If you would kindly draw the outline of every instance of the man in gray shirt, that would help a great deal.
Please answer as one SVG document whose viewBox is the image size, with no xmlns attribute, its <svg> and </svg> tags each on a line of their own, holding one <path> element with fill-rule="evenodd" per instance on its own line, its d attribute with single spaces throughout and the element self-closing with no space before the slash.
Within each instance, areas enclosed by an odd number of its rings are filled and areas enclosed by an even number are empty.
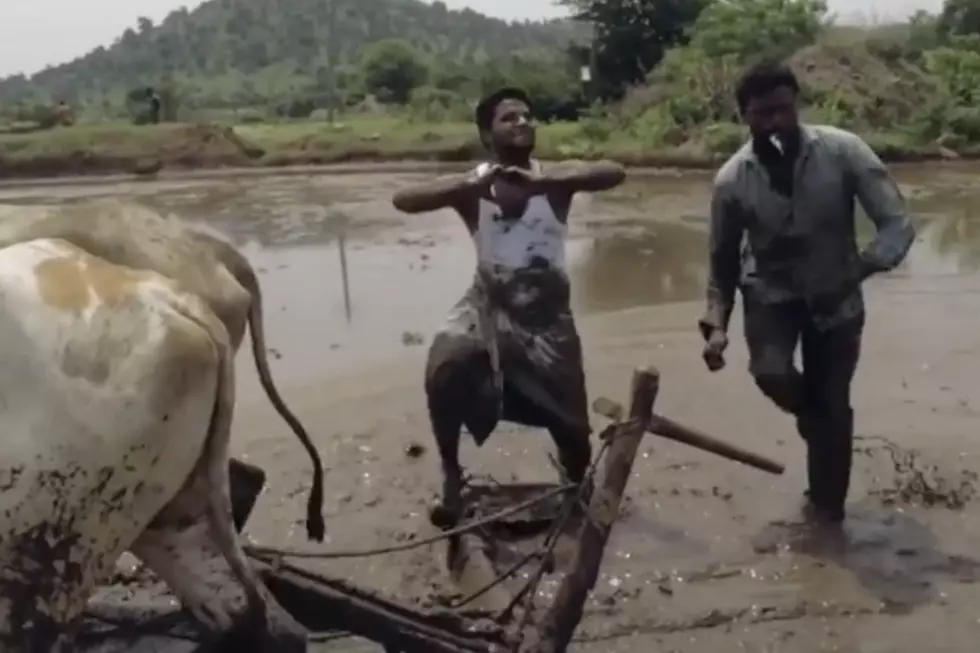
<svg viewBox="0 0 980 653">
<path fill-rule="evenodd" d="M 750 371 L 761 391 L 782 410 L 796 417 L 799 434 L 807 442 L 809 517 L 836 523 L 843 521 L 851 470 L 853 423 L 850 390 L 859 355 L 864 316 L 861 282 L 874 273 L 890 270 L 902 261 L 916 237 L 907 215 L 904 199 L 882 162 L 859 136 L 837 128 L 800 124 L 798 116 L 799 82 L 786 66 L 764 63 L 746 70 L 735 90 L 740 111 L 752 138 L 720 168 L 715 180 L 710 221 L 710 265 L 706 314 L 698 323 L 705 341 L 704 358 L 711 371 L 722 369 L 736 287 L 742 291 L 745 335 L 750 357 Z M 854 221 L 855 198 L 876 226 L 876 237 L 862 252 L 857 249 Z M 798 342 L 802 350 L 802 373 L 793 364 Z"/>
</svg>

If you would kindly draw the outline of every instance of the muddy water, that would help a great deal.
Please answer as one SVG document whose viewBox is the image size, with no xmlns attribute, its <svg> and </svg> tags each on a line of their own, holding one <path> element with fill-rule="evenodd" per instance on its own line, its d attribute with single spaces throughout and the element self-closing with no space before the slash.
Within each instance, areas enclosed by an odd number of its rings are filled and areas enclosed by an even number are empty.
<svg viewBox="0 0 980 653">
<path fill-rule="evenodd" d="M 445 212 L 424 216 L 400 216 L 387 201 L 394 190 L 426 175 L 345 175 L 336 177 L 298 176 L 171 182 L 137 182 L 107 186 L 84 185 L 0 190 L 0 201 L 12 203 L 67 202 L 94 196 L 128 196 L 206 223 L 226 233 L 255 262 L 265 290 L 268 327 L 278 376 L 286 383 L 306 383 L 384 360 L 433 331 L 469 281 L 473 263 L 472 247 L 454 215 Z M 578 198 L 572 225 L 569 258 L 576 311 L 580 316 L 699 299 L 704 289 L 708 176 L 692 173 L 648 176 L 604 196 Z M 928 217 L 921 244 L 914 250 L 904 271 L 924 277 L 973 271 L 980 267 L 980 223 L 970 219 L 972 205 L 980 200 L 980 189 L 973 189 L 970 169 L 962 168 L 933 173 L 910 167 L 901 176 L 918 216 Z M 345 295 L 341 247 L 346 257 L 347 291 Z"/>
<path fill-rule="evenodd" d="M 802 482 L 802 449 L 788 421 L 762 400 L 748 382 L 736 319 L 731 369 L 714 377 L 702 371 L 693 325 L 705 279 L 704 259 L 708 176 L 665 174 L 637 179 L 605 197 L 581 198 L 575 205 L 569 254 L 576 309 L 583 329 L 591 393 L 622 397 L 633 366 L 654 361 L 665 374 L 659 408 L 674 417 L 785 460 L 787 475 L 773 478 L 669 443 L 647 442 L 638 462 L 624 521 L 617 527 L 581 636 L 582 651 L 852 651 L 856 652 L 973 651 L 980 628 L 980 554 L 975 553 L 980 531 L 969 472 L 980 469 L 980 401 L 975 390 L 980 345 L 980 167 L 898 168 L 920 229 L 920 239 L 900 271 L 868 283 L 870 317 L 855 399 L 860 433 L 851 516 L 844 539 L 817 538 L 795 525 Z M 89 195 L 124 195 L 175 211 L 224 231 L 251 257 L 263 281 L 270 355 L 277 381 L 317 438 L 328 464 L 328 506 L 333 548 L 360 548 L 417 533 L 437 479 L 435 453 L 410 462 L 401 453 L 410 441 L 430 445 L 419 384 L 425 342 L 471 278 L 473 249 L 453 214 L 401 217 L 387 203 L 392 191 L 421 177 L 401 174 L 255 178 L 0 190 L 0 202 L 70 201 Z M 270 487 L 252 520 L 252 535 L 264 541 L 304 546 L 296 525 L 306 481 L 304 460 L 259 396 L 251 364 L 242 364 L 238 449 L 270 470 Z M 546 438 L 504 426 L 486 448 L 464 452 L 467 465 L 502 480 L 550 480 Z M 393 593 L 423 595 L 435 585 L 437 548 L 411 554 L 345 562 L 327 569 Z M 340 249 L 346 256 L 349 304 L 345 300 Z"/>
<path fill-rule="evenodd" d="M 397 188 L 424 176 L 348 176 L 333 179 L 288 177 L 201 182 L 117 184 L 111 187 L 83 186 L 0 191 L 0 202 L 67 202 L 91 196 L 128 196 L 206 223 L 226 233 L 252 259 L 262 278 L 270 340 L 275 342 L 273 355 L 284 360 L 276 369 L 283 382 L 306 383 L 387 358 L 436 328 L 472 277 L 473 249 L 457 218 L 448 212 L 404 218 L 390 206 L 390 194 Z M 648 189 L 629 189 L 607 203 L 580 199 L 569 255 L 578 311 L 583 314 L 695 299 L 704 285 L 702 199 L 688 181 L 657 182 L 674 195 L 665 213 L 658 198 L 657 216 L 645 202 Z M 340 248 L 342 239 L 346 259 L 349 305 L 345 300 Z M 674 221 L 691 219 L 693 226 Z"/>
</svg>

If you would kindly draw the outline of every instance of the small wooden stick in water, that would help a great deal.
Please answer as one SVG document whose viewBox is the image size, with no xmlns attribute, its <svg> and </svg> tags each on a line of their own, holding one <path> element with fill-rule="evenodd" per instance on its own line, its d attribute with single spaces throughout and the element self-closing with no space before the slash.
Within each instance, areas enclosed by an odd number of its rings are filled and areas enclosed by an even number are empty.
<svg viewBox="0 0 980 653">
<path fill-rule="evenodd" d="M 352 317 L 348 270 L 346 254 L 346 238 L 345 233 L 347 224 L 343 224 L 338 234 L 338 247 L 342 279 L 345 313 L 347 321 L 350 322 Z"/>
</svg>

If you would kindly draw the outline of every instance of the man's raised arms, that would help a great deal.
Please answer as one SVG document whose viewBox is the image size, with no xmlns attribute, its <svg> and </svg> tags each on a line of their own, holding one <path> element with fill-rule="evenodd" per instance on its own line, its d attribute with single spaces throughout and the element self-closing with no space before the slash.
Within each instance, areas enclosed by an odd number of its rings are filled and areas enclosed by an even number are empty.
<svg viewBox="0 0 980 653">
<path fill-rule="evenodd" d="M 392 201 L 395 208 L 406 213 L 419 213 L 439 210 L 445 208 L 456 208 L 484 191 L 501 168 L 495 165 L 488 167 L 480 173 L 471 172 L 441 177 L 431 182 L 404 189 L 394 195 Z"/>
</svg>

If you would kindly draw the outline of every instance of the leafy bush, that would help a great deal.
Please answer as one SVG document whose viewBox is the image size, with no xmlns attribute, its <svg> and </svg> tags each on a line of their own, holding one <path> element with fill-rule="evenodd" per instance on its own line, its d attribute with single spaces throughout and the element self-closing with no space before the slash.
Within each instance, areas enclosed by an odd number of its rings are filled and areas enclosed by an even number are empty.
<svg viewBox="0 0 980 653">
<path fill-rule="evenodd" d="M 739 125 L 731 123 L 717 123 L 708 126 L 705 130 L 703 140 L 710 152 L 728 155 L 734 154 L 745 143 L 747 138 L 745 128 Z"/>
<path fill-rule="evenodd" d="M 428 66 L 418 51 L 406 42 L 395 40 L 383 40 L 371 44 L 365 48 L 361 61 L 361 68 L 365 90 L 374 94 L 382 101 L 403 104 L 407 103 L 413 90 L 423 85 L 427 80 L 430 72 Z"/>
<path fill-rule="evenodd" d="M 456 93 L 428 86 L 413 89 L 408 107 L 411 119 L 423 122 L 440 122 L 460 120 L 469 120 L 471 112 L 470 107 L 463 97 Z"/>
<path fill-rule="evenodd" d="M 823 0 L 716 0 L 703 11 L 695 22 L 690 45 L 712 58 L 733 55 L 744 61 L 758 57 L 784 58 L 800 48 L 814 42 L 822 26 L 822 19 L 828 8 Z"/>
</svg>

